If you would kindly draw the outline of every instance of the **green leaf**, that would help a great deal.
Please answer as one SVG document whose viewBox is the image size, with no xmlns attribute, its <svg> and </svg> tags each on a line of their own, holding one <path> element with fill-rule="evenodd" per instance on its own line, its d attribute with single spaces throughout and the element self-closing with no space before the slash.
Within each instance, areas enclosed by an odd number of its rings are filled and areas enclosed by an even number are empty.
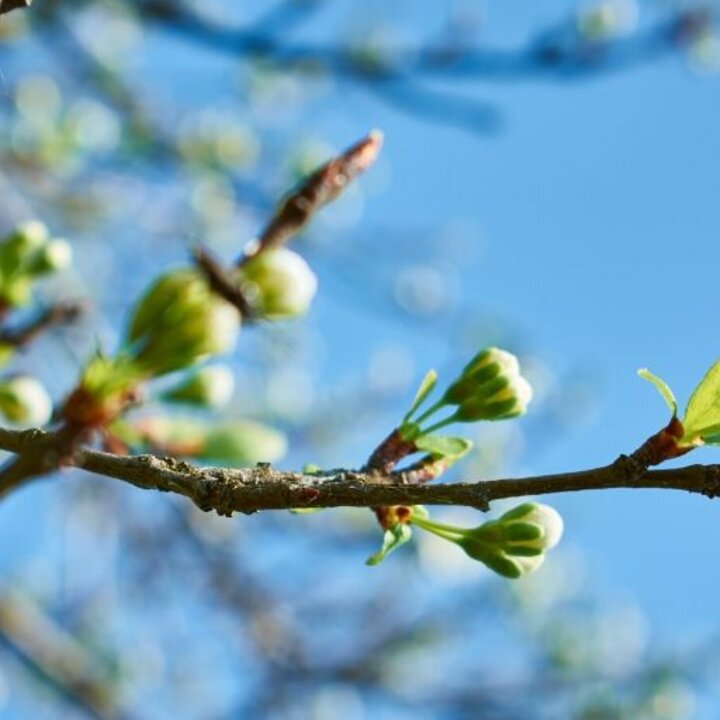
<svg viewBox="0 0 720 720">
<path fill-rule="evenodd" d="M 438 377 L 437 372 L 432 368 L 424 377 L 419 387 L 415 397 L 409 410 L 403 419 L 403 424 L 405 424 L 421 405 L 436 386 Z"/>
<path fill-rule="evenodd" d="M 651 372 L 646 368 L 642 368 L 637 371 L 638 376 L 654 385 L 668 406 L 673 416 L 677 415 L 677 403 L 674 395 L 672 391 L 665 381 Z"/>
<path fill-rule="evenodd" d="M 387 555 L 409 541 L 412 536 L 412 531 L 409 525 L 402 523 L 396 523 L 393 527 L 385 531 L 381 549 L 376 553 L 367 559 L 366 565 L 375 566 L 384 560 Z"/>
<path fill-rule="evenodd" d="M 457 460 L 466 454 L 473 446 L 472 442 L 466 438 L 460 437 L 428 435 L 423 435 L 415 440 L 415 444 L 418 450 L 424 451 L 437 458 L 448 458 L 453 460 Z"/>
<path fill-rule="evenodd" d="M 720 361 L 713 365 L 695 389 L 688 403 L 682 423 L 685 433 L 682 441 L 691 441 L 702 436 L 706 432 L 710 434 L 717 434 L 717 427 L 720 423 Z"/>
</svg>

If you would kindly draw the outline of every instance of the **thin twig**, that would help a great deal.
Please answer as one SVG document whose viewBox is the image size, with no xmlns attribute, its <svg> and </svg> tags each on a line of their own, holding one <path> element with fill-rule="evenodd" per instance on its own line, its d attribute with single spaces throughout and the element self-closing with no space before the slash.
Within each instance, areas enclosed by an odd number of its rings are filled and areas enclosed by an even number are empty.
<svg viewBox="0 0 720 720">
<path fill-rule="evenodd" d="M 239 266 L 266 250 L 284 244 L 304 227 L 318 210 L 338 197 L 356 177 L 369 168 L 376 160 L 382 146 L 382 132 L 374 130 L 364 138 L 322 166 L 307 178 L 281 202 L 274 216 L 253 245 L 238 261 Z"/>
<path fill-rule="evenodd" d="M 122 713 L 114 707 L 114 693 L 109 677 L 103 678 L 98 661 L 85 647 L 56 623 L 28 598 L 22 598 L 6 595 L 0 599 L 0 641 L 36 676 L 42 677 L 58 695 L 85 715 L 96 720 L 120 719 Z"/>
<path fill-rule="evenodd" d="M 55 326 L 76 321 L 84 311 L 84 306 L 79 303 L 58 303 L 45 309 L 27 324 L 16 328 L 0 328 L 0 344 L 8 345 L 18 348 L 25 346 L 43 332 Z"/>
</svg>

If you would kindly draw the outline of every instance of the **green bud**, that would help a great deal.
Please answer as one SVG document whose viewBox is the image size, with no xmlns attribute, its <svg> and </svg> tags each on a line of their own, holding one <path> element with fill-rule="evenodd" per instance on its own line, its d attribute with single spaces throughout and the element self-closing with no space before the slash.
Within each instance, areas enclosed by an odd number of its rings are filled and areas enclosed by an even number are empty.
<svg viewBox="0 0 720 720">
<path fill-rule="evenodd" d="M 197 456 L 209 460 L 241 465 L 246 465 L 262 462 L 272 463 L 282 458 L 286 452 L 287 444 L 285 436 L 280 432 L 268 426 L 259 423 L 248 421 L 239 421 L 211 428 L 205 438 L 204 446 Z"/>
<path fill-rule="evenodd" d="M 181 384 L 163 394 L 162 399 L 169 402 L 215 408 L 219 408 L 225 406 L 231 398 L 234 390 L 234 375 L 228 367 L 218 365 L 203 368 L 191 375 Z"/>
<path fill-rule="evenodd" d="M 460 546 L 468 556 L 483 563 L 505 577 L 516 578 L 535 570 L 542 564 L 546 552 L 556 546 L 563 533 L 563 520 L 551 506 L 535 503 L 525 503 L 511 510 L 498 518 L 471 529 L 462 528 L 435 522 L 426 517 L 412 515 L 411 522 L 426 530 Z"/>
<path fill-rule="evenodd" d="M 479 420 L 499 420 L 515 417 L 525 413 L 528 405 L 532 398 L 532 388 L 525 378 L 518 373 L 502 373 L 491 380 L 479 383 L 462 401 L 455 415 L 455 419 L 466 422 L 473 422 Z"/>
<path fill-rule="evenodd" d="M 497 519 L 477 528 L 473 533 L 487 540 L 494 534 L 496 544 L 509 554 L 529 555 L 542 553 L 556 546 L 563 534 L 563 520 L 555 509 L 547 505 L 536 503 L 525 503 L 509 511 Z"/>
<path fill-rule="evenodd" d="M 170 272 L 160 277 L 148 290 L 137 305 L 131 321 L 127 337 L 137 362 L 151 375 L 156 376 L 191 366 L 210 356 L 229 351 L 234 344 L 240 327 L 240 318 L 235 308 L 212 292 L 205 279 L 196 270 L 184 269 Z"/>
<path fill-rule="evenodd" d="M 517 358 L 511 353 L 492 347 L 479 352 L 465 367 L 461 375 L 448 389 L 443 397 L 443 404 L 459 405 L 453 420 L 471 422 L 479 420 L 496 420 L 510 418 L 524 413 L 532 397 L 532 390 L 529 384 L 521 375 Z"/>
<path fill-rule="evenodd" d="M 27 262 L 47 244 L 49 237 L 48 229 L 42 222 L 32 221 L 17 226 L 0 244 L 0 272 L 4 277 L 9 277 L 22 271 Z"/>
<path fill-rule="evenodd" d="M 8 343 L 4 343 L 0 342 L 0 367 L 3 367 L 8 364 L 15 355 L 17 349 L 15 345 Z"/>
<path fill-rule="evenodd" d="M 52 273 L 69 267 L 72 259 L 72 251 L 68 242 L 61 239 L 54 239 L 38 251 L 29 261 L 27 265 L 27 272 L 32 275 L 43 275 Z"/>
<path fill-rule="evenodd" d="M 295 317 L 306 313 L 317 290 L 317 279 L 306 261 L 298 254 L 285 248 L 264 251 L 246 263 L 238 272 L 243 291 L 258 312 L 265 317 L 272 319 Z"/>
<path fill-rule="evenodd" d="M 28 305 L 32 297 L 32 285 L 31 278 L 25 274 L 8 279 L 0 277 L 0 299 L 9 306 L 16 307 L 20 307 Z"/>
<path fill-rule="evenodd" d="M 36 427 L 42 426 L 48 423 L 51 418 L 53 409 L 52 402 L 45 388 L 37 379 L 27 376 L 18 376 L 0 383 L 0 410 L 7 420 L 15 424 Z"/>
</svg>

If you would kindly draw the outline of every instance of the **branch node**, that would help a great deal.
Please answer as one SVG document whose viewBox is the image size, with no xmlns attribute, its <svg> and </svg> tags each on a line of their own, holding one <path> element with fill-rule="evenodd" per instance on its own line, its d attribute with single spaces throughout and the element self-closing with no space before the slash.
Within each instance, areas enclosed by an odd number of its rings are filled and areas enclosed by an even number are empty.
<svg viewBox="0 0 720 720">
<path fill-rule="evenodd" d="M 720 465 L 709 465 L 704 467 L 704 481 L 701 492 L 708 498 L 712 499 L 720 496 Z"/>
</svg>

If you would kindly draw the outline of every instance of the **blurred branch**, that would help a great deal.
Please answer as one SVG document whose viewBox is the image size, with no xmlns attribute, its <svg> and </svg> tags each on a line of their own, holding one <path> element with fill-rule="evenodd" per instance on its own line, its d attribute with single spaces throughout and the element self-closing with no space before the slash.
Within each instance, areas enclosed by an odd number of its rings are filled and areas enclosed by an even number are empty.
<svg viewBox="0 0 720 720">
<path fill-rule="evenodd" d="M 381 131 L 373 130 L 364 138 L 339 155 L 323 165 L 308 177 L 282 200 L 274 216 L 262 232 L 253 246 L 238 262 L 239 267 L 261 252 L 285 243 L 305 227 L 315 213 L 325 205 L 337 198 L 355 178 L 370 167 L 375 161 L 381 149 L 383 137 Z"/>
<path fill-rule="evenodd" d="M 100 475 L 118 479 L 143 489 L 152 489 L 176 493 L 187 497 L 203 510 L 216 510 L 218 514 L 230 516 L 235 512 L 251 513 L 261 510 L 285 510 L 295 508 L 367 507 L 420 504 L 466 506 L 486 510 L 489 502 L 502 499 L 567 492 L 621 488 L 646 488 L 683 490 L 712 498 L 720 494 L 720 465 L 693 465 L 674 469 L 649 471 L 638 465 L 636 457 L 623 455 L 610 465 L 583 471 L 515 479 L 505 479 L 454 484 L 420 485 L 407 484 L 402 471 L 386 477 L 375 473 L 346 470 L 325 471 L 314 475 L 274 470 L 267 465 L 244 469 L 198 468 L 180 460 L 149 455 L 121 456 L 79 448 L 71 458 L 74 466 Z M 22 458 L 35 456 L 44 451 L 52 434 L 41 430 L 18 430 L 0 429 L 0 448 L 18 454 Z"/>
<path fill-rule="evenodd" d="M 83 305 L 78 303 L 58 303 L 47 308 L 25 325 L 17 328 L 0 328 L 0 344 L 21 348 L 33 340 L 41 333 L 55 326 L 76 321 L 83 311 Z"/>
<path fill-rule="evenodd" d="M 110 684 L 99 676 L 97 658 L 91 656 L 79 642 L 60 627 L 38 607 L 28 600 L 6 596 L 0 599 L 0 642 L 8 647 L 27 668 L 47 681 L 55 692 L 89 717 L 101 720 L 121 717 L 113 710 L 114 702 Z"/>
<path fill-rule="evenodd" d="M 325 205 L 338 198 L 351 182 L 374 163 L 382 146 L 382 133 L 374 129 L 365 137 L 337 156 L 333 158 L 303 180 L 297 188 L 289 192 L 281 201 L 274 215 L 256 240 L 252 242 L 235 264 L 238 268 L 264 252 L 286 243 L 306 226 L 315 214 Z M 194 261 L 205 276 L 213 291 L 237 308 L 245 320 L 257 319 L 257 314 L 232 276 L 232 271 L 225 268 L 204 248 L 198 247 L 193 252 Z"/>
<path fill-rule="evenodd" d="M 408 77 L 445 77 L 453 79 L 508 81 L 574 77 L 641 65 L 673 51 L 699 27 L 710 20 L 711 9 L 701 6 L 681 9 L 626 39 L 611 38 L 589 39 L 565 32 L 567 25 L 560 23 L 540 32 L 522 47 L 505 49 L 458 47 L 450 43 L 420 47 L 394 48 L 389 58 L 368 59 L 363 53 L 353 52 L 352 46 L 295 43 L 266 31 L 262 24 L 248 27 L 228 27 L 190 8 L 187 4 L 165 0 L 147 0 L 136 6 L 142 17 L 193 42 L 236 57 L 269 60 L 279 67 L 313 71 L 322 70 L 355 80 L 376 78 L 401 80 Z"/>
<path fill-rule="evenodd" d="M 32 4 L 32 0 L 0 0 L 0 15 L 7 13 L 15 9 L 19 9 L 28 7 Z"/>
</svg>

